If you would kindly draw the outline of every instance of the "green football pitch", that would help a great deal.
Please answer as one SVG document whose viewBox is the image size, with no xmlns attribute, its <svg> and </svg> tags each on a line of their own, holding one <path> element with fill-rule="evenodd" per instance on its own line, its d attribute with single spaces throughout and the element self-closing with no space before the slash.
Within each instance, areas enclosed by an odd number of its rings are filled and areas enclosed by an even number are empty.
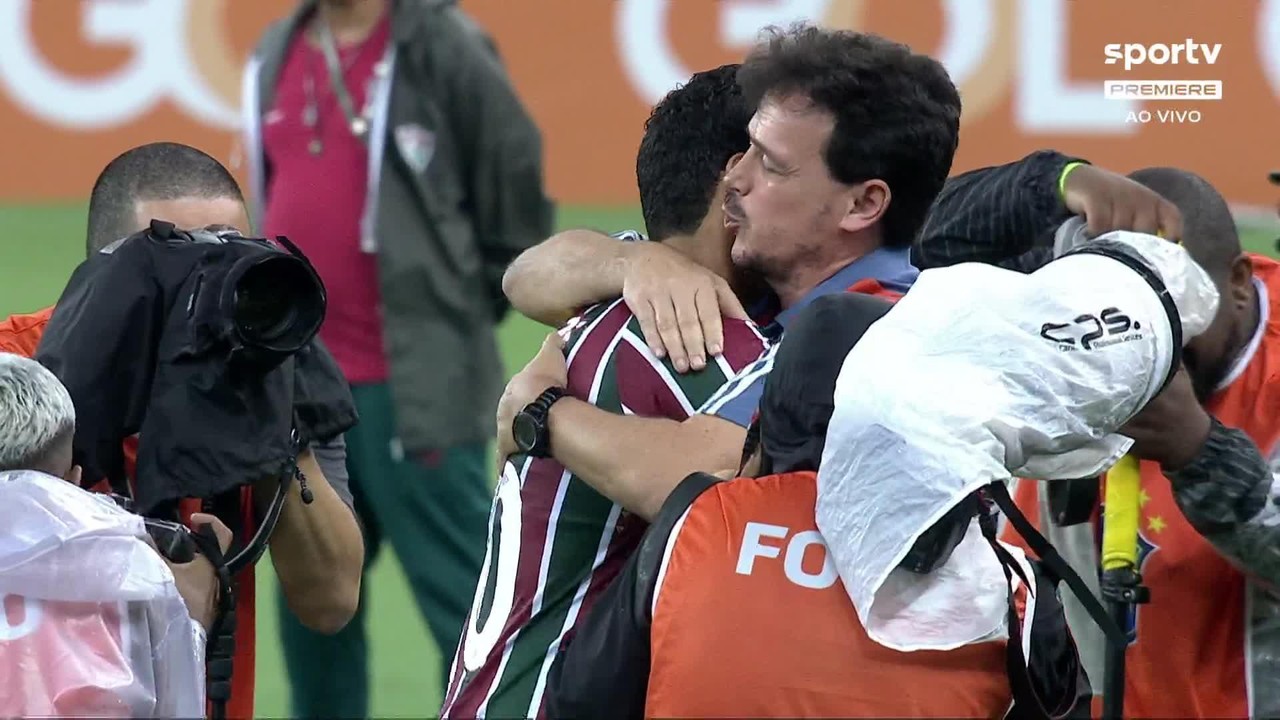
<svg viewBox="0 0 1280 720">
<path fill-rule="evenodd" d="M 367 590 L 372 682 L 372 717 L 427 717 L 437 710 L 442 689 L 436 686 L 440 659 L 418 614 L 401 571 L 389 548 L 384 548 L 369 576 Z M 54 302 L 71 270 L 83 257 L 85 207 L 79 204 L 50 206 L 0 206 L 0 315 L 37 310 Z M 286 717 L 289 711 L 286 682 L 276 632 L 276 586 L 272 571 L 265 560 L 259 567 L 257 682 L 257 717 Z M 535 352 L 547 329 L 516 316 L 501 327 L 501 339 L 508 371 L 516 370 Z M 559 215 L 560 226 L 587 226 L 610 230 L 642 227 L 637 208 L 564 208 Z M 1248 249 L 1269 254 L 1274 253 L 1274 232 L 1248 231 L 1243 235 Z"/>
</svg>

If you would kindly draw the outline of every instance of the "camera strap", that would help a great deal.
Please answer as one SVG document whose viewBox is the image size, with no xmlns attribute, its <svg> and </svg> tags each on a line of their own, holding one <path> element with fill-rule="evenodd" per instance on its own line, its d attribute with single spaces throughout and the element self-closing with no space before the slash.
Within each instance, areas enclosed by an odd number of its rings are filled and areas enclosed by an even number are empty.
<svg viewBox="0 0 1280 720">
<path fill-rule="evenodd" d="M 1008 633 L 1006 664 L 1015 703 L 1013 718 L 1061 718 L 1074 709 L 1075 696 L 1055 702 L 1042 696 L 1032 678 L 1022 646 L 1021 623 L 1012 593 L 1012 582 L 1014 573 L 1032 593 L 1038 585 L 1025 575 L 1020 565 L 998 540 L 995 516 L 985 513 L 980 516 L 980 527 L 985 538 L 993 549 L 1003 568 L 1010 590 L 1008 605 Z M 1038 559 L 1046 575 L 1054 586 L 1060 581 L 1065 583 L 1110 642 L 1125 642 L 1123 632 L 1082 579 L 1053 546 L 1030 522 L 1013 501 L 1004 482 L 998 481 L 984 487 L 981 493 L 996 506 Z"/>
<path fill-rule="evenodd" d="M 206 651 L 206 667 L 207 699 L 210 705 L 210 717 L 214 720 L 223 720 L 226 716 L 226 706 L 230 698 L 235 644 L 236 621 L 234 588 L 231 581 L 232 574 L 211 525 L 203 525 L 188 535 L 201 554 L 213 565 L 218 584 L 218 605 L 213 622 L 209 630 Z"/>
<path fill-rule="evenodd" d="M 278 523 L 290 486 L 295 479 L 299 482 L 301 498 L 304 504 L 310 504 L 314 498 L 305 475 L 298 466 L 297 457 L 300 451 L 299 436 L 296 428 L 293 435 L 295 450 L 281 471 L 279 483 L 262 519 L 258 524 L 251 538 L 237 551 L 227 559 L 227 565 L 233 577 L 245 568 L 253 566 L 266 552 L 270 538 Z"/>
</svg>

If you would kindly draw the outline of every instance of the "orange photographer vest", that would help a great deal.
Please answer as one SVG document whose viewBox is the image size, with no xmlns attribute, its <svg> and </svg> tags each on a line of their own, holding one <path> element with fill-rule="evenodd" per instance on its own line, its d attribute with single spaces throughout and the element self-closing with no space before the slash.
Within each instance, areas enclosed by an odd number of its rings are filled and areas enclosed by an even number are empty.
<svg viewBox="0 0 1280 720">
<path fill-rule="evenodd" d="M 702 493 L 672 530 L 656 588 L 651 629 L 651 667 L 645 717 L 856 717 L 1000 717 L 1012 703 L 1004 641 L 986 642 L 949 651 L 896 652 L 869 640 L 827 554 L 815 524 L 816 474 L 804 472 L 719 483 Z M 1015 599 L 1021 612 L 1026 593 L 1020 584 Z"/>
</svg>

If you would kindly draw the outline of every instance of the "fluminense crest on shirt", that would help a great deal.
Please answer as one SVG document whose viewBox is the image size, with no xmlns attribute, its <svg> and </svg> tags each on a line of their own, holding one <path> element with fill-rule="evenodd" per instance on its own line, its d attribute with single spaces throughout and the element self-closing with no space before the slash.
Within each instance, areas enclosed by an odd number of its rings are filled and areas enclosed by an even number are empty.
<svg viewBox="0 0 1280 720">
<path fill-rule="evenodd" d="M 397 148 L 403 159 L 415 173 L 421 174 L 426 170 L 434 154 L 436 138 L 434 133 L 415 123 L 407 123 L 395 127 L 394 136 Z"/>
</svg>

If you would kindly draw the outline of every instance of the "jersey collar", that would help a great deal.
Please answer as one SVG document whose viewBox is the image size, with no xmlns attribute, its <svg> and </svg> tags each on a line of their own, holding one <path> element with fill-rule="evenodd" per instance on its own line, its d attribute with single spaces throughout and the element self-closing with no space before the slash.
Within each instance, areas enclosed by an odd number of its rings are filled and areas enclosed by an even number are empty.
<svg viewBox="0 0 1280 720">
<path fill-rule="evenodd" d="M 868 279 L 876 280 L 888 289 L 904 292 L 914 283 L 920 272 L 910 263 L 910 248 L 881 248 L 850 263 L 822 282 L 793 305 L 778 313 L 774 322 L 784 328 L 801 311 L 819 297 L 845 291 L 860 281 Z"/>
</svg>

